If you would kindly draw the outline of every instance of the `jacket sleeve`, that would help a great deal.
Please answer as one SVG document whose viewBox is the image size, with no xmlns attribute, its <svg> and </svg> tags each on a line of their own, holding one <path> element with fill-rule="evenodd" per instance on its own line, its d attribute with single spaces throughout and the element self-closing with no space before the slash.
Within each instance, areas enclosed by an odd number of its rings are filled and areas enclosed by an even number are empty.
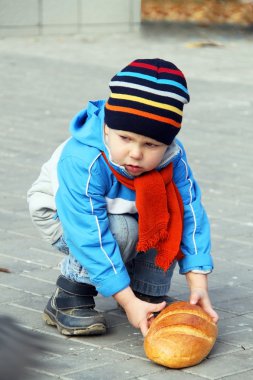
<svg viewBox="0 0 253 380">
<path fill-rule="evenodd" d="M 39 231 L 43 238 L 53 245 L 62 235 L 62 228 L 59 219 L 57 218 L 55 200 L 55 194 L 58 187 L 57 172 L 57 166 L 59 158 L 64 147 L 68 140 L 67 140 L 60 144 L 47 162 L 43 164 L 39 176 L 28 191 L 27 195 L 27 199 L 29 207 L 29 211 L 34 224 Z"/>
<path fill-rule="evenodd" d="M 40 233 L 43 238 L 51 244 L 53 244 L 61 237 L 62 233 L 61 223 L 59 221 L 56 217 L 56 208 L 50 172 L 50 168 L 49 161 L 42 166 L 40 174 L 36 181 L 32 184 L 31 188 L 27 191 L 27 203 L 28 201 L 30 215 L 33 223 Z"/>
<path fill-rule="evenodd" d="M 201 191 L 196 181 L 193 176 L 191 169 L 188 164 L 185 151 L 183 145 L 177 139 L 177 142 L 180 148 L 180 155 L 174 163 L 174 171 L 173 178 L 183 200 L 184 208 L 183 233 L 181 245 L 181 249 L 184 255 L 183 259 L 179 260 L 180 273 L 184 274 L 190 271 L 198 273 L 208 273 L 212 271 L 213 267 L 213 263 L 210 251 L 211 249 L 210 226 L 207 215 L 201 201 Z"/>
<path fill-rule="evenodd" d="M 56 196 L 56 203 L 58 215 L 63 227 L 64 238 L 72 254 L 87 271 L 91 280 L 98 292 L 105 296 L 110 296 L 127 287 L 130 282 L 129 276 L 122 259 L 118 245 L 109 228 L 109 223 L 105 198 L 106 190 L 109 186 L 108 179 L 105 175 L 99 159 L 100 153 L 86 169 L 84 163 L 79 157 L 68 156 L 59 161 L 58 168 L 58 173 L 59 187 Z"/>
</svg>

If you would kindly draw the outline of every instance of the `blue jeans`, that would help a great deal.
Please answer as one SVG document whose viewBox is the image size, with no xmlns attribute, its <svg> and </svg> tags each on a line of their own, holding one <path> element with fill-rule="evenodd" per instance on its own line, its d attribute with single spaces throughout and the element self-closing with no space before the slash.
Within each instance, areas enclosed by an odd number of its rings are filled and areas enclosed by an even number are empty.
<svg viewBox="0 0 253 380">
<path fill-rule="evenodd" d="M 156 254 L 156 249 L 151 249 L 145 253 L 138 253 L 135 248 L 138 240 L 138 224 L 135 218 L 130 215 L 117 215 L 109 214 L 110 229 L 119 246 L 122 258 L 128 271 L 131 281 L 131 288 L 137 292 L 153 296 L 162 296 L 167 294 L 170 288 L 171 281 L 176 262 L 173 263 L 169 270 L 165 272 L 161 269 L 155 266 L 154 262 Z M 62 236 L 53 246 L 60 251 L 68 255 L 61 261 L 61 273 L 66 277 L 74 281 L 85 283 L 91 283 L 87 272 L 74 257 L 69 250 Z"/>
</svg>

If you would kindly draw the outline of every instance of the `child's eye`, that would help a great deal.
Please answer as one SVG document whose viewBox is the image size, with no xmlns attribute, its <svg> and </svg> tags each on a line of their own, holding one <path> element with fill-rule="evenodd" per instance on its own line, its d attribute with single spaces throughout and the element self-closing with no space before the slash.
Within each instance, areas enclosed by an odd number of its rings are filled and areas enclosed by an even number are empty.
<svg viewBox="0 0 253 380">
<path fill-rule="evenodd" d="M 149 147 L 154 148 L 152 147 L 157 147 L 158 145 L 151 143 L 146 143 L 146 146 Z"/>
<path fill-rule="evenodd" d="M 130 141 L 130 138 L 126 136 L 120 135 L 120 138 L 125 141 Z"/>
</svg>

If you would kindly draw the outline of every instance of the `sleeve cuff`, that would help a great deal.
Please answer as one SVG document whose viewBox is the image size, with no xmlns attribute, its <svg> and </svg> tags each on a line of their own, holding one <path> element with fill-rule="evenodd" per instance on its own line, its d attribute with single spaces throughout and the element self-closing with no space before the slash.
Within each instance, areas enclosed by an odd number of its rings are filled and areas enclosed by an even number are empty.
<svg viewBox="0 0 253 380">
<path fill-rule="evenodd" d="M 191 270 L 192 273 L 201 274 L 208 274 L 212 272 L 212 269 L 205 269 L 199 268 L 201 269 L 195 269 Z"/>
<path fill-rule="evenodd" d="M 105 297 L 109 297 L 122 290 L 126 288 L 130 285 L 130 279 L 128 274 L 126 270 L 121 271 L 123 272 L 118 273 L 111 277 L 98 284 L 93 284 L 96 286 L 96 290 L 103 296 Z"/>
<path fill-rule="evenodd" d="M 180 269 L 180 274 L 184 274 L 191 271 L 191 272 L 200 273 L 210 273 L 213 269 L 213 261 L 211 256 L 209 255 L 202 255 L 201 257 L 198 255 L 186 255 L 185 257 L 178 262 Z"/>
</svg>

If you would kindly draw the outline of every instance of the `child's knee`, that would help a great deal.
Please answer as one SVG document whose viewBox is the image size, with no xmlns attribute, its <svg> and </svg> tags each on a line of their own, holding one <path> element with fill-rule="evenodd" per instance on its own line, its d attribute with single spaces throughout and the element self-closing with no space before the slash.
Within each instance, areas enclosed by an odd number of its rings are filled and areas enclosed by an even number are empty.
<svg viewBox="0 0 253 380">
<path fill-rule="evenodd" d="M 130 261 L 135 257 L 137 253 L 135 248 L 138 240 L 138 224 L 135 218 L 128 214 L 121 215 L 117 215 L 109 214 L 110 229 L 113 235 L 119 246 L 122 257 L 124 262 Z"/>
</svg>

